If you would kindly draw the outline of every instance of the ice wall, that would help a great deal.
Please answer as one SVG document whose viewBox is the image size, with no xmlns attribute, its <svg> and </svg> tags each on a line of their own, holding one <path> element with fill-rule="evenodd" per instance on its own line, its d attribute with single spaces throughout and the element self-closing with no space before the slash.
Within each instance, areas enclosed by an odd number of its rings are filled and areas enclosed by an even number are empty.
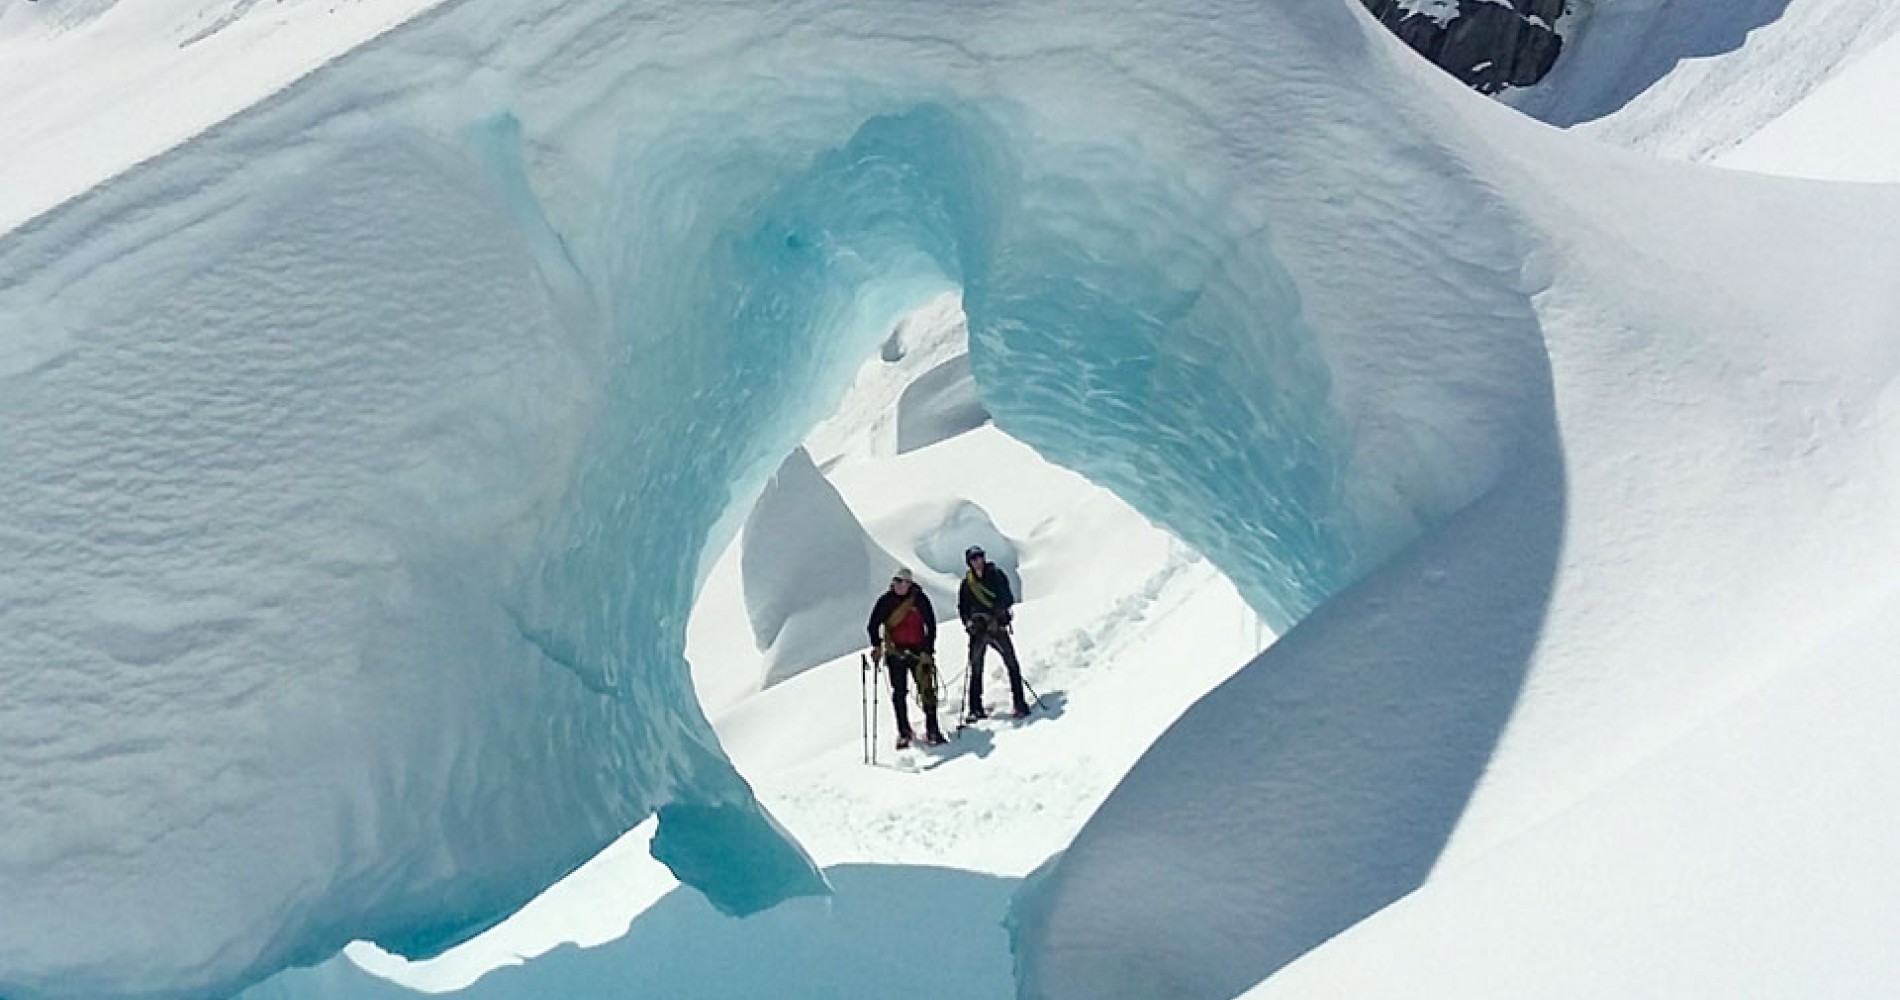
<svg viewBox="0 0 1900 1000">
<path fill-rule="evenodd" d="M 678 651 L 701 560 L 898 315 L 961 287 L 979 390 L 998 424 L 1118 492 L 1209 555 L 1276 624 L 1295 620 L 1406 540 L 1492 486 L 1539 421 L 1542 351 L 1519 279 L 1510 226 L 1451 154 L 1379 113 L 1394 96 L 1338 80 L 1334 54 L 1366 46 L 1360 23 L 1298 4 L 973 5 L 955 19 L 906 3 L 726 5 L 470 0 L 363 48 L 224 127 L 11 234 L 0 249 L 0 546 L 10 570 L 0 614 L 5 669 L 0 993 L 17 998 L 211 994 L 361 936 L 422 953 L 485 925 L 652 811 L 663 818 L 656 852 L 725 907 L 740 912 L 821 884 L 712 745 Z"/>
</svg>

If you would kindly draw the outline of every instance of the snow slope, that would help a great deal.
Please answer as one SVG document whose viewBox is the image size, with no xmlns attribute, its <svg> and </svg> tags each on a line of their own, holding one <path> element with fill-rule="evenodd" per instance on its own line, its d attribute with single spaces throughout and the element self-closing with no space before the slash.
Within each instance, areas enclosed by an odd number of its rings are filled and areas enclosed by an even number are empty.
<svg viewBox="0 0 1900 1000">
<path fill-rule="evenodd" d="M 1854 129 L 1893 135 L 1892 115 L 1882 113 L 1884 91 L 1876 78 L 1831 85 L 1900 33 L 1900 10 L 1882 0 L 1738 0 L 1714 5 L 1688 0 L 1587 0 L 1557 67 L 1539 86 L 1510 95 L 1510 102 L 1541 119 L 1609 143 L 1667 157 L 1704 161 L 1718 160 L 1758 132 L 1783 119 L 1809 120 L 1809 138 L 1822 141 L 1801 160 L 1781 161 L 1779 172 L 1838 179 L 1825 163 L 1866 142 Z M 1863 94 L 1865 114 L 1855 114 L 1852 128 L 1837 127 L 1822 135 L 1814 118 L 1839 119 L 1845 94 Z"/>
<path fill-rule="evenodd" d="M 0 231 L 7 230 L 196 135 L 287 86 L 329 60 L 428 9 L 435 0 L 275 0 L 267 5 L 254 0 L 34 0 L 0 6 L 0 120 L 7 122 L 13 154 L 0 163 Z"/>
<path fill-rule="evenodd" d="M 1900 116 L 1893 113 L 1892 100 L 1900 91 L 1900 32 L 1896 32 L 1821 84 L 1781 116 L 1763 126 L 1715 161 L 1732 168 L 1829 180 L 1892 183 L 1900 182 Z"/>
<path fill-rule="evenodd" d="M 1900 882 L 1886 856 L 1900 790 L 1884 753 L 1900 692 L 1884 659 L 1898 639 L 1891 597 L 1871 615 L 1819 641 L 1759 686 L 1743 691 L 1631 769 L 1483 855 L 1447 864 L 1431 883 L 1293 964 L 1246 996 L 1249 1000 L 1336 995 L 1481 998 L 1638 996 L 1869 997 L 1890 993 L 1900 968 L 1890 948 Z"/>
</svg>

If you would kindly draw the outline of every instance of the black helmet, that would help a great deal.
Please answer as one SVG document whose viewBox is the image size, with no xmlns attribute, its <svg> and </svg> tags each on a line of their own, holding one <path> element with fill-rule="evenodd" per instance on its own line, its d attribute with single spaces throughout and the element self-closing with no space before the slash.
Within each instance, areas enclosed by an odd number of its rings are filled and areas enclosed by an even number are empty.
<svg viewBox="0 0 1900 1000">
<path fill-rule="evenodd" d="M 981 546 L 973 545 L 966 549 L 964 555 L 965 562 L 967 563 L 974 559 L 981 557 L 985 557 L 985 552 Z"/>
</svg>

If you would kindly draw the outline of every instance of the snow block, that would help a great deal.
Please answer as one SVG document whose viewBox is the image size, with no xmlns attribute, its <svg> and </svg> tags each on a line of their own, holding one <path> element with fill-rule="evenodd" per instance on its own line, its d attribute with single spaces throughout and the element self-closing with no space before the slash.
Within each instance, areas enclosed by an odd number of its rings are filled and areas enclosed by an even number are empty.
<svg viewBox="0 0 1900 1000">
<path fill-rule="evenodd" d="M 944 362 L 920 376 L 904 391 L 897 404 L 896 453 L 901 454 L 928 446 L 982 426 L 991 419 L 979 399 L 967 354 Z"/>
<path fill-rule="evenodd" d="M 830 482 L 823 476 L 802 447 L 785 459 L 748 516 L 741 539 L 741 563 L 746 606 L 754 637 L 765 657 L 761 688 L 780 683 L 810 668 L 866 647 L 866 621 L 872 604 L 901 563 L 872 540 Z"/>
<path fill-rule="evenodd" d="M 904 520 L 915 525 L 913 547 L 923 565 L 949 579 L 959 581 L 969 571 L 963 555 L 971 545 L 983 547 L 987 560 L 1004 569 L 1019 602 L 1025 598 L 1019 571 L 1020 555 L 1016 544 L 1001 532 L 984 509 L 972 501 L 957 499 L 919 507 L 906 513 Z M 944 617 L 955 617 L 955 590 L 945 612 Z"/>
</svg>

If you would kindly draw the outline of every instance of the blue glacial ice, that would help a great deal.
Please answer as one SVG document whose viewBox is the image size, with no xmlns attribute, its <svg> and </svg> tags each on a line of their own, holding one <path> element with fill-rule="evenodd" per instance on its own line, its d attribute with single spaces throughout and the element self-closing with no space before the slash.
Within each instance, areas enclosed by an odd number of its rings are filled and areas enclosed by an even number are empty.
<svg viewBox="0 0 1900 1000">
<path fill-rule="evenodd" d="M 1179 3 L 1061 13 L 997 3 L 958 26 L 904 3 L 730 6 L 469 0 L 396 30 L 211 133 L 0 239 L 0 343 L 57 344 L 0 366 L 0 554 L 12 568 L 0 621 L 8 684 L 0 726 L 34 748 L 0 757 L 1 876 L 0 993 L 15 999 L 216 994 L 361 938 L 426 954 L 491 923 L 657 810 L 664 860 L 733 913 L 824 886 L 722 756 L 697 706 L 679 650 L 699 574 L 767 477 L 901 315 L 948 290 L 962 291 L 982 403 L 1003 428 L 1103 484 L 1210 556 L 1266 617 L 1287 624 L 1491 485 L 1524 436 L 1518 413 L 1537 410 L 1542 356 L 1505 225 L 1462 182 L 1457 158 L 1399 125 L 1401 98 L 1335 78 L 1334 53 L 1364 49 L 1359 24 L 1294 3 Z"/>
</svg>

